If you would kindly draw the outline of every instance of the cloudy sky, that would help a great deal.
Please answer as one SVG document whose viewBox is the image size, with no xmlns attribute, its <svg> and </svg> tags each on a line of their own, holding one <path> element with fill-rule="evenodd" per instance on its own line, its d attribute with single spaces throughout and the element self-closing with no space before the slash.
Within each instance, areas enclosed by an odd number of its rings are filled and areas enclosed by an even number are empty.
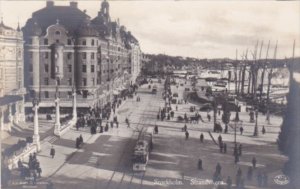
<svg viewBox="0 0 300 189">
<path fill-rule="evenodd" d="M 270 56 L 273 56 L 275 42 L 278 40 L 278 51 L 277 58 L 292 57 L 292 51 L 293 41 L 296 40 L 296 56 L 300 56 L 300 1 L 285 2 L 281 1 L 203 1 L 199 0 L 189 1 L 178 1 L 158 0 L 154 1 L 142 0 L 127 0 L 123 1 L 109 1 L 112 20 L 119 18 L 121 23 L 137 37 L 140 42 L 142 50 L 147 53 L 163 53 L 171 55 L 186 56 L 201 58 L 222 58 L 224 57 L 235 58 L 237 48 L 239 57 L 248 47 L 249 51 L 253 51 L 257 40 L 264 42 L 262 56 L 265 57 L 267 44 L 269 40 L 271 41 Z M 31 17 L 32 12 L 42 8 L 46 5 L 45 0 L 27 1 L 0 0 L 0 11 L 6 25 L 16 27 L 19 19 L 21 27 L 25 24 L 26 20 Z M 78 7 L 82 10 L 86 9 L 88 14 L 92 17 L 95 17 L 100 9 L 101 1 L 93 1 L 81 0 Z M 68 5 L 70 1 L 55 1 L 55 5 Z"/>
</svg>

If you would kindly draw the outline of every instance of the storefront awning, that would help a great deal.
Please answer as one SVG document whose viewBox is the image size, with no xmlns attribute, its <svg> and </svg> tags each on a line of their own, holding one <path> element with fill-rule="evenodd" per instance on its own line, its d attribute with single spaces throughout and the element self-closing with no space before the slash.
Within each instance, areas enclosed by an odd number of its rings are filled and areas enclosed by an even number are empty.
<svg viewBox="0 0 300 189">
<path fill-rule="evenodd" d="M 7 95 L 3 97 L 0 97 L 0 106 L 4 106 L 10 104 L 15 103 L 15 102 L 23 100 L 22 96 L 14 95 Z"/>
</svg>

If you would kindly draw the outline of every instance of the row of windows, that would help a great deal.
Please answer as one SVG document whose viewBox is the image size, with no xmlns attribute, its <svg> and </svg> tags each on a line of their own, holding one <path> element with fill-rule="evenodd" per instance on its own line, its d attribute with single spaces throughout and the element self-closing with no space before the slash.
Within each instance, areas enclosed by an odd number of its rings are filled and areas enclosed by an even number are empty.
<svg viewBox="0 0 300 189">
<path fill-rule="evenodd" d="M 87 78 L 82 78 L 82 86 L 87 86 Z M 44 79 L 44 85 L 49 85 L 49 78 L 47 77 L 45 78 Z M 72 78 L 69 78 L 68 81 L 68 85 L 71 86 L 73 85 Z M 91 78 L 92 84 L 93 85 L 95 85 L 95 78 Z M 101 83 L 100 82 L 99 78 L 98 80 L 97 78 L 97 84 Z M 60 83 L 58 80 L 58 85 L 60 85 Z M 31 79 L 32 81 L 32 78 Z"/>
<path fill-rule="evenodd" d="M 84 98 L 87 98 L 88 94 L 88 91 L 84 90 L 82 94 L 83 99 Z M 49 98 L 49 92 L 48 91 L 44 91 L 44 96 L 45 98 Z M 71 99 L 72 95 L 72 91 L 68 91 L 68 95 Z M 34 97 L 34 91 L 31 91 L 30 95 L 32 96 L 30 97 Z M 59 91 L 59 95 L 60 97 L 60 93 Z"/>
</svg>

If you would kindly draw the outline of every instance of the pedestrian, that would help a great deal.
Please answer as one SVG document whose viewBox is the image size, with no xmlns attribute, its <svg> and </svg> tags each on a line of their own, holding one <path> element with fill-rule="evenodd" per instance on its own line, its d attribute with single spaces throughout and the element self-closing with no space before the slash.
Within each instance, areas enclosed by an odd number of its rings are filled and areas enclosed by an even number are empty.
<svg viewBox="0 0 300 189">
<path fill-rule="evenodd" d="M 156 124 L 154 128 L 155 134 L 158 134 L 158 126 Z"/>
<path fill-rule="evenodd" d="M 218 140 L 219 144 L 222 143 L 222 137 L 223 136 L 219 135 Z"/>
<path fill-rule="evenodd" d="M 80 140 L 80 144 L 83 144 L 83 138 L 81 134 L 80 134 L 79 138 Z"/>
<path fill-rule="evenodd" d="M 220 153 L 223 153 L 223 146 L 224 148 L 223 144 L 224 143 L 219 143 Z"/>
<path fill-rule="evenodd" d="M 216 166 L 216 171 L 217 175 L 220 175 L 221 174 L 221 170 L 222 168 L 219 162 L 218 162 Z"/>
<path fill-rule="evenodd" d="M 189 137 L 189 132 L 187 131 L 185 131 L 186 141 Z"/>
<path fill-rule="evenodd" d="M 210 123 L 211 120 L 211 118 L 210 114 L 207 114 L 207 118 Z"/>
<path fill-rule="evenodd" d="M 240 144 L 239 147 L 239 156 L 243 155 L 242 154 L 242 144 Z"/>
<path fill-rule="evenodd" d="M 119 122 L 117 120 L 116 122 L 116 126 L 118 129 L 119 125 Z"/>
<path fill-rule="evenodd" d="M 130 127 L 129 123 L 129 119 L 126 117 L 125 121 L 127 125 L 128 129 Z"/>
<path fill-rule="evenodd" d="M 52 158 L 53 159 L 55 155 L 55 150 L 53 146 L 52 146 L 50 150 L 50 155 Z"/>
<path fill-rule="evenodd" d="M 104 131 L 105 129 L 106 133 L 109 129 L 109 126 L 107 121 Z"/>
<path fill-rule="evenodd" d="M 186 132 L 187 130 L 187 125 L 185 124 L 183 128 L 183 131 Z"/>
<path fill-rule="evenodd" d="M 198 168 L 199 170 L 203 170 L 202 161 L 199 157 L 198 164 Z"/>
<path fill-rule="evenodd" d="M 223 153 L 227 153 L 227 147 L 226 143 L 223 143 Z"/>
<path fill-rule="evenodd" d="M 38 177 L 41 178 L 41 176 L 42 170 L 40 166 L 37 168 Z"/>
<path fill-rule="evenodd" d="M 76 148 L 79 149 L 80 143 L 80 138 L 78 136 L 76 139 Z"/>
<path fill-rule="evenodd" d="M 226 123 L 225 126 L 224 133 L 227 134 L 228 132 L 228 125 Z"/>
<path fill-rule="evenodd" d="M 247 174 L 247 178 L 250 182 L 252 180 L 253 174 L 253 169 L 250 165 L 248 168 Z"/>
<path fill-rule="evenodd" d="M 256 164 L 257 162 L 255 157 L 253 157 L 252 160 L 252 165 L 254 169 L 256 168 Z"/>
<path fill-rule="evenodd" d="M 111 120 L 110 125 L 112 129 L 113 127 L 113 122 Z"/>
<path fill-rule="evenodd" d="M 176 111 L 178 111 L 178 106 L 176 104 Z"/>
<path fill-rule="evenodd" d="M 204 140 L 204 136 L 202 132 L 200 135 L 200 141 L 202 144 Z"/>
<path fill-rule="evenodd" d="M 266 126 L 263 126 L 262 131 L 263 136 L 266 132 L 265 127 Z"/>
<path fill-rule="evenodd" d="M 227 189 L 231 189 L 232 185 L 232 180 L 230 176 L 228 176 L 226 181 L 227 187 Z"/>
<path fill-rule="evenodd" d="M 243 135 L 243 132 L 244 130 L 242 126 L 240 128 L 240 135 Z"/>
</svg>

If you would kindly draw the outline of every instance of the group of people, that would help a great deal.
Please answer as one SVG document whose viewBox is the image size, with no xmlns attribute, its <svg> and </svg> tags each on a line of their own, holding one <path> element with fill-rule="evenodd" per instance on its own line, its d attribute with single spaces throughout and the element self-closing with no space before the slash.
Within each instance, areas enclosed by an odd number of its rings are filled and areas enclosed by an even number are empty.
<svg viewBox="0 0 300 189">
<path fill-rule="evenodd" d="M 25 166 L 21 160 L 18 161 L 18 169 L 20 172 L 20 177 L 21 179 L 25 179 L 28 183 L 29 184 L 36 185 L 37 178 L 40 178 L 41 176 L 42 170 L 40 164 L 40 163 L 37 159 L 37 154 L 35 153 L 31 154 L 29 156 L 28 166 Z"/>
<path fill-rule="evenodd" d="M 83 143 L 83 138 L 81 134 L 80 135 L 80 136 L 76 138 L 76 143 L 75 144 L 77 149 L 81 148 L 80 147 Z"/>
</svg>

